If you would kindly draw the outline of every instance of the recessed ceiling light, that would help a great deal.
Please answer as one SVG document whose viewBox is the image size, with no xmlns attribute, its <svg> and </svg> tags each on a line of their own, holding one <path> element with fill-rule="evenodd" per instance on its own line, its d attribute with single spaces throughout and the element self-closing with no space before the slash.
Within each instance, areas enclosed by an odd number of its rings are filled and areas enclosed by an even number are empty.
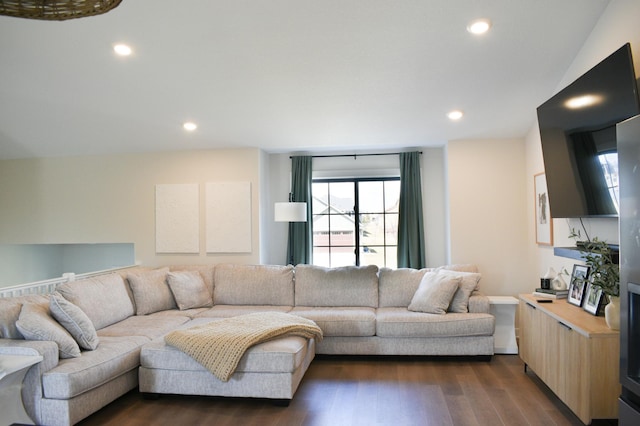
<svg viewBox="0 0 640 426">
<path fill-rule="evenodd" d="M 197 128 L 197 124 L 193 122 L 186 122 L 184 123 L 183 124 L 183 128 L 187 131 L 191 132 L 196 130 Z"/>
<path fill-rule="evenodd" d="M 448 113 L 447 116 L 449 119 L 455 121 L 461 119 L 463 115 L 463 112 L 458 110 L 455 110 Z"/>
<path fill-rule="evenodd" d="M 121 56 L 127 56 L 131 55 L 132 51 L 131 47 L 125 44 L 117 44 L 113 46 L 113 49 L 115 53 Z"/>
<path fill-rule="evenodd" d="M 473 34 L 478 35 L 486 33 L 491 27 L 491 22 L 487 19 L 478 19 L 471 22 L 467 27 L 467 31 Z"/>
</svg>

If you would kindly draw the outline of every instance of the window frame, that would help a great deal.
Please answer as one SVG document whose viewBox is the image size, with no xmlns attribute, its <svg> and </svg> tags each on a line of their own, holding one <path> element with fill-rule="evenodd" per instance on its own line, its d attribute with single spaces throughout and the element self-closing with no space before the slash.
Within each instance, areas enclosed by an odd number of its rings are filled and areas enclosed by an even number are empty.
<svg viewBox="0 0 640 426">
<path fill-rule="evenodd" d="M 400 182 L 400 176 L 387 176 L 385 177 L 361 177 L 339 178 L 316 178 L 312 179 L 312 188 L 314 183 L 352 183 L 354 187 L 354 205 L 352 210 L 354 218 L 354 244 L 355 266 L 361 266 L 361 251 L 360 236 L 361 230 L 360 225 L 360 192 L 359 183 L 364 182 L 383 182 L 393 181 Z M 384 256 L 384 267 L 387 262 L 387 247 L 398 247 L 397 240 L 395 245 L 388 245 L 386 232 L 383 232 L 383 245 L 367 245 L 367 247 L 383 247 L 385 251 Z M 329 249 L 329 264 L 331 264 L 331 249 L 337 247 L 344 247 L 346 246 L 332 245 L 330 237 L 327 245 L 315 245 L 312 240 L 312 252 L 317 247 L 325 247 Z M 383 212 L 375 212 L 372 214 L 381 214 L 386 221 L 388 213 L 384 210 L 386 195 L 383 188 L 383 196 L 382 200 Z M 327 213 L 325 214 L 315 214 L 312 207 L 312 221 L 318 216 L 338 216 L 338 214 Z M 329 228 L 327 232 L 331 235 L 331 226 L 329 221 Z M 383 228 L 386 229 L 386 222 Z M 314 198 L 312 189 L 312 198 Z M 393 214 L 399 215 L 398 212 Z"/>
</svg>

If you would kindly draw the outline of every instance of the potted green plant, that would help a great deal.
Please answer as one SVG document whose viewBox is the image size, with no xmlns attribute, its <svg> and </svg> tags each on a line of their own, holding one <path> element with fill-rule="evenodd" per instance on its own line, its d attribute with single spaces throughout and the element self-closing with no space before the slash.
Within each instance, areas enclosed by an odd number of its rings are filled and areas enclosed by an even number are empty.
<svg viewBox="0 0 640 426">
<path fill-rule="evenodd" d="M 614 253 L 610 246 L 605 241 L 601 241 L 596 237 L 583 242 L 578 245 L 586 265 L 590 267 L 590 271 L 588 282 L 594 287 L 601 289 L 603 293 L 607 298 L 609 302 L 605 308 L 605 319 L 609 327 L 613 329 L 619 329 L 620 314 L 619 309 L 619 301 L 620 281 L 619 264 L 614 261 Z M 580 232 L 572 229 L 569 237 L 578 240 L 580 239 Z"/>
</svg>

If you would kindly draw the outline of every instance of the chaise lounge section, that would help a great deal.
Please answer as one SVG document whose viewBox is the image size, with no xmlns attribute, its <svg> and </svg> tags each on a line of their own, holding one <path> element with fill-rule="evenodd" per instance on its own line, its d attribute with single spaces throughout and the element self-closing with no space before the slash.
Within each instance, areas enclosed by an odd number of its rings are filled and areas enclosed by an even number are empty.
<svg viewBox="0 0 640 426">
<path fill-rule="evenodd" d="M 30 369 L 24 382 L 23 401 L 27 412 L 37 424 L 58 425 L 74 424 L 136 387 L 142 392 L 255 397 L 290 400 L 315 354 L 374 355 L 457 355 L 490 357 L 493 353 L 494 318 L 489 313 L 489 299 L 478 291 L 479 273 L 474 265 L 452 265 L 434 269 L 379 269 L 375 266 L 332 268 L 304 265 L 293 266 L 220 264 L 216 265 L 178 265 L 157 269 L 138 268 L 60 285 L 56 294 L 0 299 L 0 354 L 41 354 L 45 359 Z M 171 331 L 253 312 L 284 312 L 312 320 L 321 328 L 324 338 L 320 341 L 293 336 L 284 337 L 254 346 L 245 353 L 229 382 L 222 382 L 188 356 L 165 343 L 164 336 Z M 76 316 L 75 324 L 81 326 L 73 336 L 52 317 L 53 298 Z M 73 352 L 75 341 L 94 346 Z"/>
</svg>

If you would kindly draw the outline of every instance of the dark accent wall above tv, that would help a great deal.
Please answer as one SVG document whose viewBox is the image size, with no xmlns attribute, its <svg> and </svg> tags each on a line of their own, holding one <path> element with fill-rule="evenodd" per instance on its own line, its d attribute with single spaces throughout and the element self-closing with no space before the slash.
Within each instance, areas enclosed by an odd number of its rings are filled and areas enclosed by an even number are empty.
<svg viewBox="0 0 640 426">
<path fill-rule="evenodd" d="M 616 124 L 640 113 L 640 104 L 630 45 L 627 43 L 539 107 L 537 111 L 547 185 L 550 213 L 553 218 L 602 217 L 618 217 Z M 573 101 L 573 106 L 567 103 Z"/>
</svg>

